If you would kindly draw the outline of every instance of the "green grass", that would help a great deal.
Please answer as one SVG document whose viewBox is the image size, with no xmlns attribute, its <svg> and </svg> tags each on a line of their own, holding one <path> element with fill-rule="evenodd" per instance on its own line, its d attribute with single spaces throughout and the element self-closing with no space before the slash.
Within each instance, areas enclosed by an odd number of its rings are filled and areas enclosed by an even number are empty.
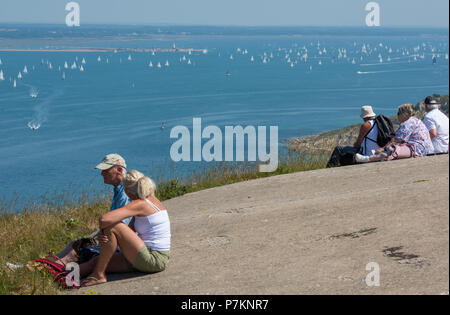
<svg viewBox="0 0 450 315">
<path fill-rule="evenodd" d="M 27 203 L 19 214 L 12 213 L 17 201 L 13 199 L 7 203 L 0 203 L 0 294 L 58 294 L 62 292 L 53 282 L 53 278 L 37 270 L 31 271 L 25 268 L 17 271 L 12 271 L 6 267 L 6 262 L 19 263 L 24 264 L 36 258 L 59 252 L 70 241 L 87 235 L 97 229 L 99 216 L 109 211 L 111 195 L 99 193 L 80 194 L 76 191 L 63 195 L 56 195 L 47 198 L 39 204 Z M 311 136 L 291 141 L 289 146 L 300 153 L 289 152 L 286 156 L 279 157 L 281 161 L 276 171 L 272 173 L 259 173 L 257 163 L 223 163 L 207 169 L 201 169 L 184 178 L 177 178 L 159 181 L 157 189 L 157 197 L 162 201 L 183 195 L 188 193 L 248 180 L 277 175 L 324 168 L 331 152 L 336 144 L 352 144 L 357 135 L 360 125 L 354 125 L 345 128 L 324 133 L 318 136 Z M 443 104 L 442 109 L 448 116 L 448 95 L 440 97 Z M 416 108 L 420 109 L 421 103 Z"/>
<path fill-rule="evenodd" d="M 86 193 L 77 199 L 69 193 L 51 198 L 47 198 L 43 203 L 26 205 L 20 214 L 13 214 L 14 202 L 0 204 L 0 294 L 58 294 L 62 292 L 54 282 L 52 277 L 38 270 L 29 271 L 26 267 L 12 272 L 6 265 L 7 262 L 18 264 L 26 264 L 36 258 L 57 253 L 65 247 L 68 242 L 86 236 L 98 228 L 98 218 L 109 210 L 111 195 L 104 195 L 100 194 L 93 196 Z M 223 163 L 210 168 L 198 170 L 185 178 L 170 179 L 159 182 L 157 188 L 157 197 L 162 201 L 193 192 L 215 187 L 258 178 L 309 170 L 324 168 L 326 164 L 328 156 L 296 154 L 292 152 L 283 157 L 278 169 L 272 173 L 259 173 L 257 164 L 251 163 L 231 164 Z"/>
</svg>

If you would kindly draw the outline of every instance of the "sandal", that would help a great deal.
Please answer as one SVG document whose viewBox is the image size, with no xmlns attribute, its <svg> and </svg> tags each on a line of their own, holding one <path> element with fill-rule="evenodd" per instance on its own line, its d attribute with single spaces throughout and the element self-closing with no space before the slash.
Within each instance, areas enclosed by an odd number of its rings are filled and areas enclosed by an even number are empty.
<svg viewBox="0 0 450 315">
<path fill-rule="evenodd" d="M 88 287 L 86 284 L 92 281 L 97 281 L 95 282 L 101 281 L 97 278 L 92 276 L 90 276 L 86 278 L 81 282 L 81 287 Z M 89 286 L 90 286 L 106 283 L 106 280 L 105 282 L 97 283 L 90 285 Z"/>
</svg>

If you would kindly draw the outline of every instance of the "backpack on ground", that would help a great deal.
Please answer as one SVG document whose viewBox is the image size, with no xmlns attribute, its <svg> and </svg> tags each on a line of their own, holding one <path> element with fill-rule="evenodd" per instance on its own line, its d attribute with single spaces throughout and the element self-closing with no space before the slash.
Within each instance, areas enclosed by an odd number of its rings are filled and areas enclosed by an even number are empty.
<svg viewBox="0 0 450 315">
<path fill-rule="evenodd" d="M 66 266 L 61 260 L 60 258 L 54 255 L 49 255 L 45 258 L 38 258 L 33 261 L 34 264 L 43 266 L 47 270 L 54 276 L 54 281 L 64 288 L 69 289 L 78 289 L 80 286 L 76 281 L 73 276 L 71 278 L 72 286 L 68 286 L 66 279 L 69 275 L 70 271 L 66 270 Z M 48 258 L 53 258 L 57 260 L 57 261 L 52 260 Z"/>
<path fill-rule="evenodd" d="M 379 147 L 384 147 L 391 139 L 395 137 L 395 132 L 392 121 L 387 117 L 383 115 L 380 115 L 376 116 L 375 121 L 372 127 L 369 131 L 368 134 L 372 131 L 376 124 L 378 128 L 378 135 L 376 140 L 368 137 L 366 138 L 377 143 Z"/>
</svg>

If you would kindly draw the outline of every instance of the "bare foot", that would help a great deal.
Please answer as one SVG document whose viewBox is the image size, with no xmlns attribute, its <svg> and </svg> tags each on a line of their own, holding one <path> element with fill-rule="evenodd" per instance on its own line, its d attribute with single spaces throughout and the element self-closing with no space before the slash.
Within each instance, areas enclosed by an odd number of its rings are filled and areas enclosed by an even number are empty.
<svg viewBox="0 0 450 315">
<path fill-rule="evenodd" d="M 85 287 L 106 283 L 107 281 L 106 277 L 94 276 L 89 276 L 81 282 L 81 287 Z"/>
</svg>

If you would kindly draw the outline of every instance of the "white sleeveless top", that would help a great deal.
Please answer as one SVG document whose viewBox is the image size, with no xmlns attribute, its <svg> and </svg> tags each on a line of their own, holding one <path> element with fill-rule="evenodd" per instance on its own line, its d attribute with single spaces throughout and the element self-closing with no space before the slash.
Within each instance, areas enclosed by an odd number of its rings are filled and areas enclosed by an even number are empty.
<svg viewBox="0 0 450 315">
<path fill-rule="evenodd" d="M 147 199 L 145 200 L 151 207 L 157 211 L 157 212 L 151 215 L 143 217 L 135 216 L 135 222 L 134 224 L 135 230 L 140 238 L 144 241 L 145 245 L 153 250 L 158 251 L 170 251 L 170 242 L 171 238 L 170 227 L 170 222 L 167 210 L 160 210 L 157 206 Z"/>
<path fill-rule="evenodd" d="M 372 129 L 364 138 L 361 144 L 362 154 L 368 156 L 372 155 L 372 150 L 375 151 L 379 149 L 380 148 L 376 141 L 377 141 L 378 133 L 378 127 L 376 124 Z M 375 122 L 375 120 L 369 120 L 369 121 L 372 127 L 373 126 Z"/>
</svg>

